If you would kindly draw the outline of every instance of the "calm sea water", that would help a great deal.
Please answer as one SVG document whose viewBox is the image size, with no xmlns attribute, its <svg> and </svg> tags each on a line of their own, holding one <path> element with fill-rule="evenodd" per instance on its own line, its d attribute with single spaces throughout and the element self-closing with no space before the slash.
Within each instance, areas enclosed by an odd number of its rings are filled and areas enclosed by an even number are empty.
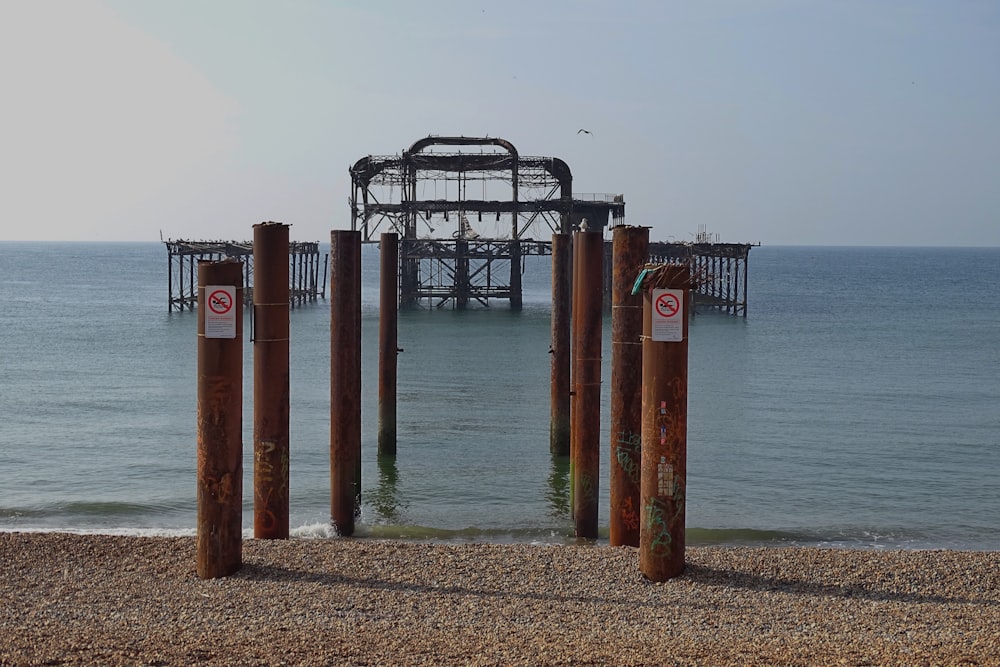
<svg viewBox="0 0 1000 667">
<path fill-rule="evenodd" d="M 1000 249 L 852 248 L 760 247 L 750 253 L 749 317 L 698 315 L 690 328 L 688 543 L 814 544 L 871 547 L 1000 549 Z M 167 253 L 161 244 L 0 243 L 0 530 L 61 530 L 193 535 L 195 524 L 196 315 L 167 312 Z M 363 512 L 359 534 L 413 539 L 573 542 L 568 506 L 567 465 L 548 453 L 549 277 L 547 259 L 531 258 L 525 273 L 525 309 L 514 314 L 502 303 L 489 310 L 403 312 L 399 324 L 399 454 L 396 462 L 379 464 L 375 452 L 378 251 L 366 247 L 363 298 Z M 320 301 L 291 313 L 291 522 L 296 536 L 329 535 L 329 306 Z M 252 526 L 252 348 L 245 343 L 245 528 Z M 602 525 L 607 534 L 607 453 L 601 490 Z M 605 387 L 610 380 L 610 349 L 605 331 Z M 608 431 L 607 390 L 602 422 Z"/>
</svg>

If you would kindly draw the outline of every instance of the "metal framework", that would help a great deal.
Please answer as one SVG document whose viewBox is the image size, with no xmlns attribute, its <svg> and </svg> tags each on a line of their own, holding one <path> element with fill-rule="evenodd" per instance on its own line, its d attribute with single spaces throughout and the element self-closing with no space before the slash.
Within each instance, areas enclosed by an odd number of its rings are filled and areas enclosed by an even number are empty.
<svg viewBox="0 0 1000 667">
<path fill-rule="evenodd" d="M 445 137 L 429 136 L 416 142 L 399 156 L 364 156 L 351 167 L 352 190 L 350 198 L 352 230 L 361 231 L 363 242 L 376 242 L 381 232 L 395 232 L 400 237 L 400 304 L 411 305 L 426 300 L 439 307 L 450 303 L 461 309 L 474 300 L 488 306 L 491 299 L 509 299 L 512 308 L 521 308 L 522 257 L 529 254 L 549 254 L 549 244 L 535 240 L 535 236 L 569 232 L 586 219 L 591 230 L 606 227 L 609 218 L 624 221 L 624 198 L 620 195 L 591 195 L 574 199 L 572 191 L 572 175 L 567 163 L 555 157 L 522 157 L 512 143 L 501 138 Z"/>
<path fill-rule="evenodd" d="M 649 261 L 654 263 L 683 262 L 690 266 L 693 283 L 692 290 L 692 301 L 694 309 L 701 307 L 745 317 L 747 313 L 747 280 L 748 258 L 752 244 L 739 244 L 704 242 L 681 243 L 650 242 L 649 247 Z"/>
<path fill-rule="evenodd" d="M 168 253 L 168 310 L 193 310 L 197 303 L 197 262 L 235 258 L 244 262 L 244 305 L 252 305 L 253 291 L 253 242 L 168 240 L 164 242 Z M 325 297 L 327 260 L 325 256 L 321 282 L 319 242 L 289 242 L 289 259 L 290 301 L 293 306 Z"/>
</svg>

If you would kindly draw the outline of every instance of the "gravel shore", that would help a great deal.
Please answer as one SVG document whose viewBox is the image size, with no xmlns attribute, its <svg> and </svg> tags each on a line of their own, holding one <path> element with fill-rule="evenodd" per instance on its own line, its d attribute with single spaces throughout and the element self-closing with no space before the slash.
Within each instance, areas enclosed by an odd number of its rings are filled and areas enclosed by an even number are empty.
<svg viewBox="0 0 1000 667">
<path fill-rule="evenodd" d="M 430 544 L 359 539 L 243 541 L 243 569 L 229 578 L 202 581 L 195 574 L 195 538 L 151 538 L 42 533 L 0 533 L 0 665 L 120 664 L 177 665 L 196 663 L 225 665 L 330 664 L 371 665 L 487 665 L 948 664 L 1000 665 L 1000 552 L 902 551 L 881 552 L 803 548 L 688 548 L 685 575 L 665 583 L 649 583 L 639 572 L 637 551 L 631 548 L 476 544 Z"/>
</svg>

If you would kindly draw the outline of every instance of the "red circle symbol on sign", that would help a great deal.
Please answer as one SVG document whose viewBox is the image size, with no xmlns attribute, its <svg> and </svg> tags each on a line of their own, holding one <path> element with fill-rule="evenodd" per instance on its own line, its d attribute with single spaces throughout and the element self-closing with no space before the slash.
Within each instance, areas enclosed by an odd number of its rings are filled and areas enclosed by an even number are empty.
<svg viewBox="0 0 1000 667">
<path fill-rule="evenodd" d="M 658 315 L 665 318 L 671 318 L 679 312 L 680 304 L 678 299 L 674 294 L 666 293 L 658 296 L 655 304 L 655 308 Z"/>
<path fill-rule="evenodd" d="M 209 308 L 212 313 L 220 315 L 228 313 L 231 309 L 233 304 L 232 299 L 227 291 L 220 290 L 216 290 L 209 295 L 208 302 Z"/>
</svg>

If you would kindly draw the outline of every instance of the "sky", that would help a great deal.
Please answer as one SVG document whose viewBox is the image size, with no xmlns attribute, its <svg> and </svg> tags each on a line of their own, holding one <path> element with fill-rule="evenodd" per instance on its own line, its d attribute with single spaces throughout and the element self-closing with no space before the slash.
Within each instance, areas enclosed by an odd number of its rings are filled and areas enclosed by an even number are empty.
<svg viewBox="0 0 1000 667">
<path fill-rule="evenodd" d="M 426 135 L 503 137 L 524 155 L 561 157 L 573 171 L 573 192 L 624 194 L 627 224 L 651 227 L 651 241 L 692 240 L 701 226 L 724 242 L 799 245 L 1000 246 L 1000 4 L 992 0 L 708 0 L 696 2 L 673 0 L 406 0 L 265 2 L 254 0 L 0 0 L 0 240 L 158 241 L 163 239 L 250 239 L 253 225 L 266 219 L 289 223 L 292 240 L 328 240 L 330 230 L 350 228 L 348 167 L 365 155 L 396 155 Z"/>
</svg>

